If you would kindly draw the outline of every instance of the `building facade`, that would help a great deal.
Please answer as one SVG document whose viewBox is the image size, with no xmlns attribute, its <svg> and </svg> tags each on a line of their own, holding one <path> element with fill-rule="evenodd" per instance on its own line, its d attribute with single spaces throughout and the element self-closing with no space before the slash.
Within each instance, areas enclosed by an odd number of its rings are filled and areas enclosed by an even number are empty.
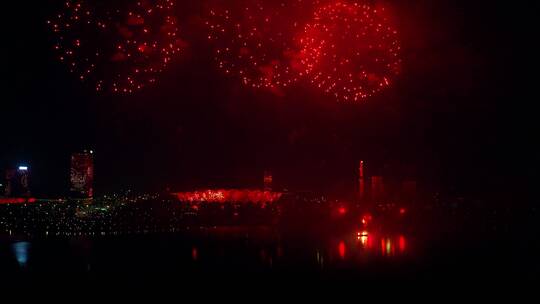
<svg viewBox="0 0 540 304">
<path fill-rule="evenodd" d="M 92 198 L 94 194 L 94 190 L 93 186 L 94 180 L 94 162 L 93 151 L 89 151 L 85 150 L 85 151 L 77 153 L 72 154 L 71 158 L 71 162 L 70 181 L 71 185 L 70 190 L 72 196 L 76 198 Z"/>
</svg>

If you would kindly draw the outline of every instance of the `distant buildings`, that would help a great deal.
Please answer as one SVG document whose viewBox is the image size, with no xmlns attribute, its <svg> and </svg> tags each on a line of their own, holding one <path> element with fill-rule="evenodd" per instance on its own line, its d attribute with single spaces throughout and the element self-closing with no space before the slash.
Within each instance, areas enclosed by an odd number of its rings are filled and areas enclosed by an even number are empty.
<svg viewBox="0 0 540 304">
<path fill-rule="evenodd" d="M 5 171 L 5 180 L 6 181 L 2 182 L 4 191 L 4 195 L 7 197 L 28 197 L 32 194 L 30 193 L 29 178 L 30 173 L 28 166 L 20 166 L 16 169 L 11 168 Z"/>
<path fill-rule="evenodd" d="M 406 172 L 397 170 L 392 172 L 386 172 L 386 174 L 381 174 L 380 170 L 368 168 L 367 174 L 366 171 L 366 165 L 364 161 L 359 161 L 358 173 L 357 196 L 360 201 L 382 202 L 385 201 L 397 200 L 411 203 L 417 200 L 417 191 L 418 185 L 416 179 Z M 377 172 L 377 174 L 373 174 L 373 172 Z"/>
<path fill-rule="evenodd" d="M 71 186 L 70 191 L 72 196 L 76 198 L 92 198 L 94 193 L 93 189 L 94 169 L 93 151 L 89 150 L 90 151 L 85 150 L 85 151 L 77 153 L 72 154 L 71 159 L 71 165 L 70 178 Z"/>
</svg>

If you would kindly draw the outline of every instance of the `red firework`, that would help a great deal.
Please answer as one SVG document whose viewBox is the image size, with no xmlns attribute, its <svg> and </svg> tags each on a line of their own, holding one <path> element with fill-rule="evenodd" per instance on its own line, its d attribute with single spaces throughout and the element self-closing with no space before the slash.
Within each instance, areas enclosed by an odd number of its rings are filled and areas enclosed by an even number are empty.
<svg viewBox="0 0 540 304">
<path fill-rule="evenodd" d="M 299 55 L 300 48 L 295 43 L 296 34 L 301 31 L 305 23 L 311 16 L 314 5 L 319 0 L 301 0 L 281 1 L 265 0 L 242 0 L 241 3 L 235 2 L 234 8 L 218 8 L 214 5 L 210 10 L 207 24 L 209 31 L 209 39 L 215 44 L 215 59 L 219 67 L 228 74 L 232 74 L 241 79 L 243 84 L 255 88 L 280 89 L 285 88 L 299 80 L 303 73 Z M 305 20 L 299 17 L 305 15 Z"/>
<path fill-rule="evenodd" d="M 64 10 L 48 22 L 56 36 L 55 49 L 58 53 L 58 58 L 67 65 L 72 73 L 82 80 L 91 83 L 97 91 L 110 91 L 114 93 L 131 93 L 142 88 L 149 83 L 154 83 L 158 75 L 171 61 L 173 55 L 182 49 L 183 43 L 178 37 L 178 30 L 173 12 L 174 0 L 103 1 L 67 0 L 64 5 Z"/>
<path fill-rule="evenodd" d="M 388 87 L 399 70 L 400 62 L 399 55 L 400 47 L 396 30 L 391 27 L 385 14 L 384 8 L 377 9 L 365 4 L 351 3 L 344 1 L 339 1 L 320 6 L 315 12 L 313 20 L 306 25 L 300 41 L 302 48 L 301 62 L 307 73 L 308 79 L 316 86 L 344 101 L 356 101 L 364 99 Z"/>
</svg>

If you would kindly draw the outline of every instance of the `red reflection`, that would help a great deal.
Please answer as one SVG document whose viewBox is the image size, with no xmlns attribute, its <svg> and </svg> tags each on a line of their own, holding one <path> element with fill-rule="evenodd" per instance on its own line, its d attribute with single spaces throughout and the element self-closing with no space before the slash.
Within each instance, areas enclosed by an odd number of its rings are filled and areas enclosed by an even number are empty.
<svg viewBox="0 0 540 304">
<path fill-rule="evenodd" d="M 339 245 L 338 246 L 338 250 L 340 258 L 343 259 L 345 258 L 346 250 L 346 246 L 344 242 L 345 241 L 340 241 Z"/>
<path fill-rule="evenodd" d="M 399 250 L 402 254 L 406 249 L 406 240 L 404 236 L 399 236 L 399 243 L 398 241 L 399 246 Z"/>
<path fill-rule="evenodd" d="M 193 261 L 197 261 L 198 259 L 198 251 L 197 247 L 193 247 L 192 250 L 191 254 L 192 258 Z"/>
<path fill-rule="evenodd" d="M 361 221 L 362 225 L 366 226 L 370 223 L 372 219 L 372 215 L 368 213 L 363 215 L 362 214 Z"/>
<path fill-rule="evenodd" d="M 394 256 L 395 254 L 395 245 L 392 239 L 393 238 L 381 238 L 381 254 L 384 256 Z"/>
<path fill-rule="evenodd" d="M 372 249 L 374 246 L 374 237 L 368 237 L 367 240 L 367 248 Z"/>
<path fill-rule="evenodd" d="M 367 231 L 363 231 L 361 232 L 357 232 L 357 240 L 361 242 L 363 248 L 368 247 L 369 243 L 368 233 Z"/>
<path fill-rule="evenodd" d="M 283 248 L 280 246 L 278 246 L 276 251 L 278 252 L 276 253 L 279 258 L 283 257 Z"/>
</svg>

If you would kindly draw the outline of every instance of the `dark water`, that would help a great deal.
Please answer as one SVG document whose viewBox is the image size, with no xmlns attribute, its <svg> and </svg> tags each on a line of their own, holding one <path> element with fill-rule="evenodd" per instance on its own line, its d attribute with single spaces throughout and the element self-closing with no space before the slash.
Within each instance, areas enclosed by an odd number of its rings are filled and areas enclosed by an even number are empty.
<svg viewBox="0 0 540 304">
<path fill-rule="evenodd" d="M 360 229 L 353 227 L 336 232 L 326 232 L 325 228 L 307 232 L 283 232 L 270 227 L 229 227 L 205 229 L 177 234 L 65 239 L 29 239 L 23 240 L 5 239 L 0 242 L 0 265 L 4 279 L 10 284 L 51 284 L 55 282 L 84 284 L 90 286 L 115 283 L 145 286 L 188 282 L 194 284 L 234 284 L 238 282 L 310 282 L 321 283 L 341 281 L 347 282 L 378 281 L 398 282 L 414 280 L 439 281 L 489 281 L 536 280 L 540 278 L 539 246 L 535 234 L 504 232 L 497 232 L 433 229 L 409 229 L 405 227 L 389 229 Z"/>
</svg>

